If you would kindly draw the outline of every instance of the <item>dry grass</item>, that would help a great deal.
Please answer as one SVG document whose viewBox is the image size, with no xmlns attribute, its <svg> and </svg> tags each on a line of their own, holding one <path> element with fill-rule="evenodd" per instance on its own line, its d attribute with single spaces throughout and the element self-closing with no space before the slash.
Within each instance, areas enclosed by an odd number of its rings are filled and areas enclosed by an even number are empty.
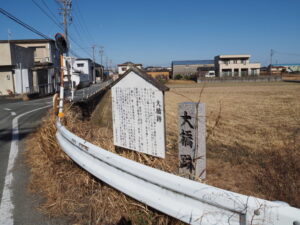
<svg viewBox="0 0 300 225">
<path fill-rule="evenodd" d="M 207 121 L 207 126 L 209 137 L 207 141 L 207 183 L 222 188 L 245 194 L 252 195 L 272 200 L 279 200 L 286 201 L 294 206 L 300 207 L 300 142 L 300 85 L 283 83 L 261 83 L 257 85 L 250 84 L 241 86 L 234 84 L 223 86 L 206 86 L 200 101 L 206 103 Z M 196 101 L 201 87 L 193 88 L 174 88 L 166 94 L 168 131 L 175 131 L 169 133 L 168 138 L 176 142 L 177 138 L 176 130 L 178 125 L 170 121 L 176 121 L 177 103 L 191 100 Z M 220 105 L 222 110 L 220 124 L 212 131 L 218 116 Z"/>
<path fill-rule="evenodd" d="M 169 79 L 167 82 L 168 85 L 181 84 L 195 84 L 196 82 L 192 80 L 177 80 Z"/>
<path fill-rule="evenodd" d="M 208 137 L 207 142 L 207 176 L 206 183 L 222 188 L 267 199 L 287 201 L 294 206 L 300 207 L 300 163 L 299 141 L 300 135 L 300 85 L 281 83 L 261 83 L 248 85 L 242 84 L 207 86 L 201 96 L 201 102 L 206 103 Z M 53 118 L 48 118 L 38 132 L 29 139 L 27 157 L 32 170 L 31 191 L 40 191 L 45 198 L 45 202 L 41 206 L 41 210 L 52 216 L 68 216 L 76 224 L 179 224 L 181 223 L 141 204 L 107 186 L 84 171 L 71 161 L 59 148 L 54 138 L 55 128 Z M 150 166 L 177 174 L 178 163 L 177 138 L 177 103 L 187 101 L 198 101 L 201 86 L 188 85 L 184 88 L 172 88 L 166 95 L 167 149 L 166 159 L 164 160 L 122 149 L 115 149 L 112 142 L 111 123 L 96 122 L 98 116 L 110 120 L 109 116 L 110 108 L 109 104 L 100 104 L 96 109 L 91 121 L 80 121 L 76 109 L 66 113 L 65 125 L 73 132 L 87 140 L 108 150 Z M 109 103 L 110 96 L 106 95 L 103 101 Z M 39 145 L 32 145 L 33 141 Z M 108 115 L 103 117 L 102 112 Z"/>
<path fill-rule="evenodd" d="M 282 79 L 286 81 L 300 81 L 300 74 L 284 74 L 283 76 L 282 74 Z"/>
<path fill-rule="evenodd" d="M 181 222 L 160 213 L 138 202 L 115 190 L 83 170 L 69 159 L 58 146 L 55 139 L 55 135 L 56 129 L 54 123 L 53 115 L 44 121 L 40 129 L 27 140 L 28 149 L 26 153 L 27 161 L 31 169 L 30 191 L 41 193 L 45 200 L 40 206 L 40 210 L 52 217 L 63 216 L 70 218 L 70 224 L 96 224 L 107 225 L 112 224 L 125 225 L 134 224 L 165 225 L 182 224 Z M 115 151 L 111 142 L 112 135 L 109 129 L 105 127 L 100 128 L 95 126 L 91 127 L 89 122 L 84 122 L 79 120 L 80 113 L 75 110 L 67 110 L 64 123 L 71 131 L 88 140 L 95 140 L 92 142 L 112 151 Z M 166 163 L 153 157 L 148 157 L 141 154 L 133 154 L 132 152 L 120 150 L 119 154 L 153 166 L 164 167 Z"/>
</svg>

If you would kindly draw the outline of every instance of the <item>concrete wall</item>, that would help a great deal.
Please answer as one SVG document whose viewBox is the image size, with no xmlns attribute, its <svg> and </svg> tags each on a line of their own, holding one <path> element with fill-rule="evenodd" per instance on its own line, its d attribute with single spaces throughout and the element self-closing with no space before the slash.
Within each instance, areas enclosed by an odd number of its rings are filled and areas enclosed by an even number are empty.
<svg viewBox="0 0 300 225">
<path fill-rule="evenodd" d="M 0 43 L 0 66 L 5 66 L 12 65 L 12 59 L 10 47 L 10 43 Z"/>
<path fill-rule="evenodd" d="M 34 62 L 53 62 L 53 58 L 50 52 L 51 51 L 51 47 L 49 43 L 45 42 L 47 43 L 17 43 L 17 45 L 26 48 L 30 48 L 33 50 L 34 56 Z"/>
<path fill-rule="evenodd" d="M 190 65 L 173 65 L 172 72 L 172 78 L 174 79 L 176 75 L 180 74 L 181 75 L 186 76 L 190 76 L 196 74 L 198 72 L 198 68 L 201 67 L 214 67 L 214 64 L 194 64 Z"/>
<path fill-rule="evenodd" d="M 28 69 L 32 67 L 34 62 L 34 50 L 29 48 L 25 48 L 17 45 L 12 44 L 11 46 L 12 62 L 13 65 L 16 65 L 17 68 Z"/>
</svg>

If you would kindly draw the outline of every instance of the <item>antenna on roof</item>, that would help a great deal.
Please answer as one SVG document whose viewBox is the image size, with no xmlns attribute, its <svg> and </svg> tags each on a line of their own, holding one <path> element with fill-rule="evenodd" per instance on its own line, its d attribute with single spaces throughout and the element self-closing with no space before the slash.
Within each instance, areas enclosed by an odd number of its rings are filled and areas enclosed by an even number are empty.
<svg viewBox="0 0 300 225">
<path fill-rule="evenodd" d="M 7 32 L 8 34 L 8 43 L 12 38 L 12 33 L 9 28 Z"/>
</svg>

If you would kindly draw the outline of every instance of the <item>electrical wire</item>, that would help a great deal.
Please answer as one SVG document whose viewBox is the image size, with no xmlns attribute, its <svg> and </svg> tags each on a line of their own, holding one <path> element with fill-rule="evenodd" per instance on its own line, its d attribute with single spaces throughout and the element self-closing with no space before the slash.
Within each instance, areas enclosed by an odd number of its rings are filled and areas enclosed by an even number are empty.
<svg viewBox="0 0 300 225">
<path fill-rule="evenodd" d="M 81 13 L 79 5 L 77 1 L 78 0 L 74 0 L 75 4 L 76 7 L 73 7 L 74 9 L 75 14 L 77 10 L 78 13 L 79 15 L 78 19 L 80 16 L 82 23 L 83 26 L 82 26 L 86 31 L 88 35 L 91 39 L 93 43 L 96 43 L 94 38 L 92 34 L 90 32 L 87 26 L 84 18 L 82 13 Z M 81 21 L 79 20 L 78 20 L 79 22 Z"/>
<path fill-rule="evenodd" d="M 11 14 L 5 10 L 1 8 L 0 9 L 0 13 L 1 13 L 7 17 L 14 21 L 25 28 L 38 35 L 44 38 L 45 39 L 51 40 L 51 38 L 41 32 L 37 30 L 31 26 L 22 21 Z"/>
<path fill-rule="evenodd" d="M 35 0 L 32 0 L 33 3 L 48 17 L 60 30 L 64 31 L 63 26 L 56 21 L 55 18 L 54 18 L 45 11 Z M 91 54 L 82 47 L 81 46 L 81 45 L 76 42 L 73 37 L 69 34 L 69 39 L 83 51 L 88 55 L 91 57 L 92 57 Z M 75 51 L 69 50 L 71 53 L 73 55 L 79 58 L 78 56 L 79 55 L 74 52 Z M 49 7 L 48 10 L 50 11 Z"/>
<path fill-rule="evenodd" d="M 295 56 L 299 56 L 300 58 L 300 54 L 294 53 L 280 52 L 276 50 L 273 50 L 275 53 L 285 55 Z"/>
<path fill-rule="evenodd" d="M 35 0 L 32 0 L 32 1 L 45 15 L 59 28 L 63 30 L 62 25 L 58 23 L 55 19 L 44 10 Z"/>
<path fill-rule="evenodd" d="M 58 23 L 59 23 L 59 22 L 56 17 L 56 16 L 47 4 L 44 0 L 41 0 L 43 4 L 48 10 L 52 16 L 54 20 Z"/>
</svg>

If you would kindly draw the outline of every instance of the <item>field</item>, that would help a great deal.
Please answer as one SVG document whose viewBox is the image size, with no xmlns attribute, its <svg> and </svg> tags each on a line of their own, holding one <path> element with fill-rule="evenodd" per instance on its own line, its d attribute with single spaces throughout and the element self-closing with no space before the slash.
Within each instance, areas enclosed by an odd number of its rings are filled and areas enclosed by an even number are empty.
<svg viewBox="0 0 300 225">
<path fill-rule="evenodd" d="M 178 166 L 177 133 L 177 103 L 188 101 L 200 101 L 206 104 L 207 148 L 207 178 L 201 182 L 237 192 L 268 199 L 285 201 L 294 206 L 300 207 L 300 143 L 300 85 L 293 83 L 273 82 L 275 83 L 241 83 L 211 84 L 204 86 L 194 83 L 176 83 L 168 84 L 171 90 L 165 94 L 166 108 L 167 142 L 166 160 L 159 159 L 127 150 L 114 148 L 112 141 L 110 93 L 105 95 L 89 120 L 82 121 L 79 109 L 66 107 L 66 117 L 63 122 L 71 131 L 87 140 L 108 150 L 153 167 L 177 174 Z M 55 140 L 55 126 L 53 117 L 48 117 L 39 131 L 30 138 L 27 153 L 27 158 L 32 172 L 30 190 L 41 193 L 45 200 L 41 206 L 41 210 L 49 215 L 56 216 L 68 216 L 74 224 L 135 224 L 170 225 L 182 223 L 166 216 L 122 194 L 88 174 L 69 159 L 60 149 Z M 37 146 L 31 143 L 39 143 Z"/>
<path fill-rule="evenodd" d="M 206 104 L 207 122 L 207 176 L 206 183 L 222 188 L 245 194 L 251 195 L 272 200 L 279 200 L 286 201 L 295 206 L 300 207 L 300 167 L 298 162 L 300 158 L 300 85 L 288 83 L 270 83 L 213 84 L 205 87 L 197 86 L 189 87 L 171 88 L 170 92 L 166 93 L 166 105 L 169 143 L 175 143 L 177 139 L 177 124 L 171 121 L 176 121 L 177 103 L 187 101 L 199 101 L 199 93 L 203 90 L 200 101 Z"/>
</svg>

